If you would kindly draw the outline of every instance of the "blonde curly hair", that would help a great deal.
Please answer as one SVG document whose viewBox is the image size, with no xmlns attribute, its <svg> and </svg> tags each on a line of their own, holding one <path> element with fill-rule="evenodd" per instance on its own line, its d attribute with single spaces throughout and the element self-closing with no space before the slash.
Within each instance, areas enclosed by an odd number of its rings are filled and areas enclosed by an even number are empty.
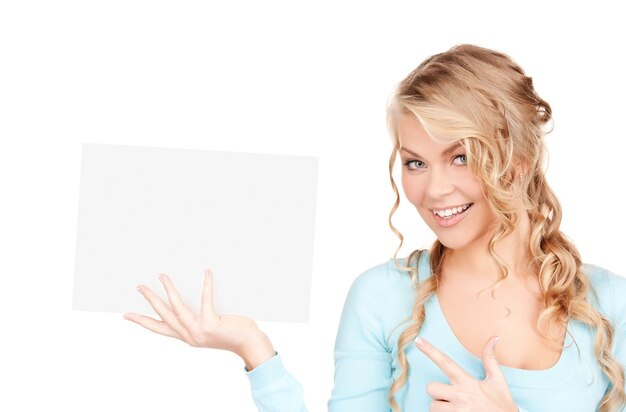
<svg viewBox="0 0 626 412">
<path fill-rule="evenodd" d="M 430 136 L 437 140 L 460 141 L 466 150 L 468 168 L 481 179 L 486 199 L 497 218 L 498 226 L 489 243 L 489 250 L 501 271 L 501 279 L 492 286 L 492 290 L 507 277 L 510 270 L 504 261 L 496 252 L 494 246 L 514 230 L 516 222 L 514 200 L 522 199 L 531 224 L 530 251 L 532 257 L 529 268 L 537 273 L 544 306 L 538 318 L 537 329 L 544 336 L 553 324 L 565 326 L 571 317 L 596 329 L 594 350 L 598 363 L 612 384 L 600 403 L 600 412 L 614 411 L 626 403 L 623 369 L 611 352 L 614 330 L 609 320 L 595 309 L 587 299 L 591 284 L 581 269 L 582 263 L 579 252 L 560 230 L 562 211 L 558 200 L 546 181 L 544 170 L 545 148 L 543 138 L 546 133 L 545 126 L 551 119 L 551 107 L 535 92 L 531 77 L 526 76 L 521 67 L 505 54 L 473 45 L 458 45 L 443 53 L 434 55 L 424 61 L 399 84 L 388 105 L 387 122 L 394 147 L 389 160 L 389 173 L 396 200 L 389 215 L 389 226 L 401 241 L 393 257 L 396 267 L 409 272 L 416 291 L 416 300 L 409 326 L 402 332 L 398 340 L 398 360 L 403 372 L 392 382 L 388 400 L 394 412 L 401 411 L 393 396 L 406 384 L 409 370 L 405 349 L 417 336 L 424 321 L 425 313 L 424 304 L 437 290 L 441 268 L 446 249 L 438 239 L 431 247 L 429 260 L 432 276 L 420 283 L 416 267 L 423 250 L 415 250 L 407 257 L 407 266 L 399 265 L 396 257 L 403 243 L 403 235 L 392 225 L 392 218 L 400 203 L 400 197 L 392 174 L 396 156 L 401 147 L 395 126 L 398 114 L 405 113 L 415 115 Z M 521 183 L 516 177 L 514 159 L 521 160 L 527 173 Z"/>
</svg>

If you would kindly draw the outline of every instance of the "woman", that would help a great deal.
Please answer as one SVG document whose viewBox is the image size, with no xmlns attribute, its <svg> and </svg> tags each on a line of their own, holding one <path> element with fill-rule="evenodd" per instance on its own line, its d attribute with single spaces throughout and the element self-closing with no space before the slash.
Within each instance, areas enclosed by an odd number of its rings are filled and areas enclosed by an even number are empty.
<svg viewBox="0 0 626 412">
<path fill-rule="evenodd" d="M 551 107 L 535 93 L 531 80 L 508 55 L 471 45 L 461 45 L 427 59 L 400 83 L 388 106 L 388 123 L 393 145 L 388 172 L 397 198 L 388 222 L 401 241 L 392 260 L 367 270 L 354 281 L 346 300 L 335 345 L 335 386 L 327 406 L 333 411 L 596 411 L 623 411 L 625 406 L 624 367 L 626 360 L 626 280 L 600 267 L 583 264 L 575 246 L 560 232 L 561 208 L 545 179 L 543 168 L 543 128 L 551 119 Z M 211 273 L 207 272 L 203 293 L 201 314 L 193 314 L 186 308 L 168 277 L 162 277 L 171 308 L 144 286 L 139 287 L 163 321 L 130 313 L 127 318 L 157 333 L 181 339 L 191 345 L 230 350 L 244 359 L 256 404 L 261 411 L 305 411 L 300 385 L 284 368 L 269 339 L 250 318 L 216 314 L 213 309 Z M 399 194 L 391 173 L 398 154 L 402 163 L 402 185 L 405 195 L 437 237 L 430 251 L 416 250 L 405 259 L 396 259 L 403 238 L 390 221 L 399 204 Z"/>
</svg>

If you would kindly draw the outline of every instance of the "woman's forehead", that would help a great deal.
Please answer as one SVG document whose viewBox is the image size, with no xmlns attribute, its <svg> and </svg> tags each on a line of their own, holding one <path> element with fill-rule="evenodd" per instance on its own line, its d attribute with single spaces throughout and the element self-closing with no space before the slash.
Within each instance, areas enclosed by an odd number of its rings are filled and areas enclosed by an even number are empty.
<svg viewBox="0 0 626 412">
<path fill-rule="evenodd" d="M 398 137 L 399 143 L 401 147 L 407 147 L 413 145 L 419 145 L 421 142 L 429 140 L 435 142 L 418 119 L 413 115 L 402 114 L 398 116 L 396 123 L 396 132 Z"/>
<path fill-rule="evenodd" d="M 396 124 L 399 150 L 403 151 L 414 152 L 419 151 L 436 152 L 446 154 L 458 148 L 463 146 L 463 141 L 458 139 L 447 141 L 439 139 L 434 139 L 415 116 L 411 115 L 402 115 L 398 120 Z"/>
</svg>

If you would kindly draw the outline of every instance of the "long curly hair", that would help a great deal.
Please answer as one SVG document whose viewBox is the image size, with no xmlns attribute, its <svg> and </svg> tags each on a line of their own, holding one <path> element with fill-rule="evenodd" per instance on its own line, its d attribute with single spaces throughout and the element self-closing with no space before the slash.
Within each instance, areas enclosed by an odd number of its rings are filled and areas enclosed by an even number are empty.
<svg viewBox="0 0 626 412">
<path fill-rule="evenodd" d="M 442 264 L 446 251 L 445 246 L 437 239 L 431 247 L 429 261 L 432 275 L 423 282 L 419 281 L 417 266 L 422 250 L 415 250 L 407 257 L 407 266 L 400 266 L 396 257 L 403 243 L 403 235 L 392 225 L 392 217 L 401 200 L 392 174 L 396 156 L 401 148 L 395 126 L 400 113 L 414 114 L 433 140 L 449 142 L 460 141 L 466 150 L 468 167 L 481 181 L 486 199 L 497 219 L 498 225 L 489 242 L 489 250 L 501 272 L 501 278 L 491 287 L 493 291 L 508 276 L 510 269 L 493 247 L 514 230 L 516 222 L 515 206 L 521 198 L 531 225 L 529 269 L 537 273 L 544 306 L 538 318 L 537 329 L 546 338 L 545 332 L 555 325 L 567 326 L 567 320 L 573 318 L 595 328 L 594 351 L 599 365 L 610 381 L 611 387 L 600 403 L 600 412 L 613 411 L 626 403 L 623 369 L 611 352 L 614 330 L 608 319 L 596 310 L 587 299 L 591 284 L 581 269 L 582 263 L 578 250 L 560 230 L 562 211 L 558 200 L 546 180 L 544 168 L 546 126 L 552 118 L 550 105 L 535 92 L 531 78 L 506 54 L 476 46 L 463 44 L 427 58 L 398 85 L 388 104 L 387 122 L 393 145 L 389 163 L 389 173 L 396 200 L 389 215 L 389 225 L 400 241 L 393 258 L 397 268 L 409 272 L 416 292 L 416 300 L 409 326 L 399 336 L 397 353 L 402 372 L 392 383 L 388 400 L 394 412 L 401 411 L 393 396 L 406 384 L 409 370 L 405 349 L 417 337 L 425 317 L 424 303 L 437 291 Z M 525 170 L 521 180 L 517 177 L 514 162 L 520 159 Z"/>
</svg>

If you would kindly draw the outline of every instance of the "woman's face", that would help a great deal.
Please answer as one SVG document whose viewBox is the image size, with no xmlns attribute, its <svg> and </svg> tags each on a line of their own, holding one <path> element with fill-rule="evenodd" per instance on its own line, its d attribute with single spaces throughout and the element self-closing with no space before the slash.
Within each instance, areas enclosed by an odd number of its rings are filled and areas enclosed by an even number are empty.
<svg viewBox="0 0 626 412">
<path fill-rule="evenodd" d="M 446 144 L 435 142 L 427 133 L 414 115 L 400 114 L 397 120 L 397 130 L 400 143 L 400 156 L 402 163 L 402 186 L 407 199 L 414 205 L 423 219 L 444 246 L 451 249 L 461 249 L 488 241 L 496 219 L 481 190 L 481 182 L 470 170 L 466 163 L 466 150 L 457 142 Z"/>
</svg>

